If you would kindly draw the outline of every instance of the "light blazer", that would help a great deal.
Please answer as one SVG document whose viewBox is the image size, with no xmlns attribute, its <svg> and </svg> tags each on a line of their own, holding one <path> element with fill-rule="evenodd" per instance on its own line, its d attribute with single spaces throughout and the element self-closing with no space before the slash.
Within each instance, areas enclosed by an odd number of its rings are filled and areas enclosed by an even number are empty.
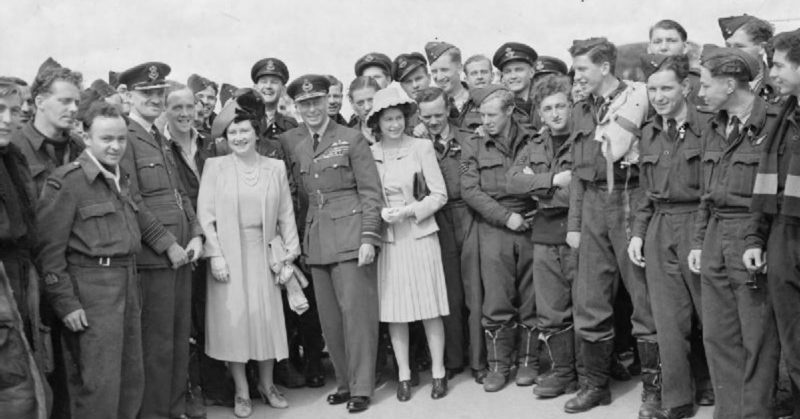
<svg viewBox="0 0 800 419">
<path fill-rule="evenodd" d="M 403 197 L 407 204 L 414 212 L 412 227 L 414 238 L 421 238 L 439 230 L 433 215 L 446 204 L 448 198 L 445 183 L 437 159 L 432 141 L 424 139 L 414 138 L 406 135 L 402 140 L 407 143 L 401 148 L 397 159 L 406 160 L 402 165 L 408 170 L 401 185 Z M 413 193 L 413 183 L 414 173 L 421 171 L 431 193 L 420 201 L 415 200 Z M 383 142 L 377 142 L 370 147 L 374 156 L 382 181 L 385 175 Z M 391 227 L 384 230 L 384 241 L 389 242 L 393 240 Z"/>
<path fill-rule="evenodd" d="M 226 156 L 211 158 L 206 161 L 199 190 L 197 215 L 206 238 L 204 253 L 205 257 L 223 256 L 227 263 L 231 281 L 240 281 L 243 275 L 238 200 L 238 183 L 236 169 L 234 163 L 235 156 L 231 154 Z M 295 222 L 292 200 L 284 161 L 259 156 L 260 182 L 265 182 L 261 201 L 263 228 L 265 266 L 269 266 L 267 259 L 267 244 L 280 233 L 291 260 L 295 259 L 300 253 L 300 245 Z M 271 271 L 267 270 L 271 280 Z"/>
</svg>

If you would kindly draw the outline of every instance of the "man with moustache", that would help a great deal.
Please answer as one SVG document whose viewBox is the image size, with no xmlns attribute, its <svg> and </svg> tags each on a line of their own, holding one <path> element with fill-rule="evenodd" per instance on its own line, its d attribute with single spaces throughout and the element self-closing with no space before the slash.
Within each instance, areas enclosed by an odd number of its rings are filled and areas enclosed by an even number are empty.
<svg viewBox="0 0 800 419">
<path fill-rule="evenodd" d="M 211 131 L 211 127 L 216 116 L 214 111 L 217 101 L 217 97 L 219 90 L 217 83 L 197 74 L 193 74 L 188 77 L 187 84 L 188 88 L 192 91 L 196 100 L 196 120 L 194 121 L 195 127 L 200 134 L 205 137 L 210 137 Z"/>
<path fill-rule="evenodd" d="M 450 314 L 443 318 L 445 331 L 445 364 L 449 380 L 463 369 L 464 353 L 464 319 L 462 314 L 466 303 L 469 313 L 467 324 L 470 346 L 469 361 L 475 378 L 480 381 L 486 373 L 486 366 L 481 318 L 482 286 L 479 273 L 478 245 L 473 213 L 461 197 L 461 158 L 464 144 L 470 140 L 472 132 L 460 129 L 448 120 L 448 94 L 438 87 L 429 87 L 420 93 L 418 105 L 420 118 L 426 129 L 427 137 L 433 141 L 438 161 L 447 189 L 448 203 L 435 214 L 439 232 Z"/>
<path fill-rule="evenodd" d="M 155 246 L 145 246 L 136 254 L 136 265 L 141 279 L 142 301 L 142 340 L 145 378 L 146 382 L 140 415 L 141 419 L 180 417 L 185 414 L 186 379 L 188 372 L 191 319 L 191 265 L 201 257 L 203 236 L 190 200 L 181 183 L 176 156 L 169 141 L 154 124 L 164 109 L 166 83 L 164 79 L 170 72 L 170 66 L 159 62 L 145 62 L 120 73 L 118 81 L 128 87 L 128 97 L 132 105 L 128 127 L 128 144 L 120 165 L 130 176 L 133 187 L 141 192 L 143 203 L 153 214 L 159 222 L 157 226 L 141 231 L 145 241 L 157 233 L 161 238 Z"/>
<path fill-rule="evenodd" d="M 516 42 L 509 42 L 500 46 L 493 56 L 493 64 L 502 74 L 502 82 L 515 96 L 514 111 L 515 119 L 520 123 L 530 125 L 536 130 L 536 113 L 530 93 L 535 73 L 534 66 L 538 56 L 536 51 L 531 47 L 525 44 Z"/>
<path fill-rule="evenodd" d="M 718 21 L 726 47 L 742 49 L 757 58 L 760 63 L 760 68 L 758 73 L 750 84 L 751 90 L 769 103 L 776 104 L 781 102 L 781 95 L 778 88 L 772 82 L 769 75 L 769 57 L 766 48 L 774 33 L 774 26 L 765 20 L 745 14 L 744 15 L 719 18 Z"/>
</svg>

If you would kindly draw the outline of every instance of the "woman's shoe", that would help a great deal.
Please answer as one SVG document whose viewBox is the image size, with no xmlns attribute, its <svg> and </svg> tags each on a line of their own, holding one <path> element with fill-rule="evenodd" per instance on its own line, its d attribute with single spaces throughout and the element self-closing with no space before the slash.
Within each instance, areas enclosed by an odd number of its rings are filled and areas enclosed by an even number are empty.
<svg viewBox="0 0 800 419">
<path fill-rule="evenodd" d="M 252 413 L 252 404 L 250 399 L 242 398 L 244 397 L 235 397 L 234 410 L 234 414 L 236 417 L 243 418 L 249 417 Z"/>
<path fill-rule="evenodd" d="M 397 389 L 397 399 L 402 402 L 410 400 L 411 396 L 411 389 L 412 385 L 410 380 L 403 380 L 399 381 Z"/>
<path fill-rule="evenodd" d="M 440 399 L 447 395 L 448 389 L 448 381 L 446 377 L 441 378 L 433 378 L 431 394 L 432 399 Z"/>
<path fill-rule="evenodd" d="M 269 405 L 274 408 L 288 408 L 289 406 L 288 402 L 282 394 L 278 391 L 274 385 L 273 385 L 266 389 L 262 386 L 258 386 L 258 390 L 265 404 Z"/>
</svg>

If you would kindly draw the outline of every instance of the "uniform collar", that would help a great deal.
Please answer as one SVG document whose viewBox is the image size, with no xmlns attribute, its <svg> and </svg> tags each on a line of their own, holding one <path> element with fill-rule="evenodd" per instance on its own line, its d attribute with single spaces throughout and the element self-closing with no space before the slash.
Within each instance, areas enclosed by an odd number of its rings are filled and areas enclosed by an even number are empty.
<svg viewBox="0 0 800 419">
<path fill-rule="evenodd" d="M 49 138 L 36 128 L 32 119 L 27 125 L 28 130 L 28 134 L 29 139 L 35 150 L 39 151 L 44 143 Z M 69 138 L 70 140 L 69 134 L 65 131 L 61 132 L 61 136 L 64 137 L 64 142 L 68 144 Z"/>
<path fill-rule="evenodd" d="M 149 133 L 155 125 L 153 122 L 148 122 L 146 121 L 135 112 L 131 112 L 129 115 L 129 119 L 137 123 Z"/>
<path fill-rule="evenodd" d="M 120 186 L 119 182 L 120 178 L 120 168 L 118 164 L 115 168 L 115 174 L 109 171 L 93 156 L 87 147 L 78 158 L 77 161 L 80 162 L 82 168 L 90 183 L 94 181 L 99 176 L 100 176 L 113 181 L 118 191 L 120 191 Z"/>
<path fill-rule="evenodd" d="M 315 131 L 306 125 L 307 126 L 312 138 L 315 133 L 319 135 L 321 139 L 324 135 L 329 125 L 330 125 L 331 119 L 330 117 L 326 117 L 326 121 L 323 124 L 321 128 Z"/>
</svg>

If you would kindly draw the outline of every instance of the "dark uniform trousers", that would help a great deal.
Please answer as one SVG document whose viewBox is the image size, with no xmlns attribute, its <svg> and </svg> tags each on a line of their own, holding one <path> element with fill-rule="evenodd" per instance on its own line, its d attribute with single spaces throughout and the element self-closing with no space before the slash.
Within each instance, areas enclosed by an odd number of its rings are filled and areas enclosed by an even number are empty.
<svg viewBox="0 0 800 419">
<path fill-rule="evenodd" d="M 536 308 L 532 274 L 533 248 L 529 232 L 514 232 L 502 227 L 497 227 L 481 220 L 478 223 L 478 233 L 481 240 L 480 252 L 481 268 L 484 289 L 483 324 L 487 330 L 494 330 L 502 326 L 514 327 L 515 323 L 520 323 L 532 329 L 536 327 Z"/>
<path fill-rule="evenodd" d="M 631 297 L 633 305 L 632 323 L 634 336 L 639 339 L 655 341 L 656 333 L 643 269 L 632 264 L 627 255 L 628 238 L 626 232 L 626 216 L 630 216 L 625 209 L 629 202 L 637 202 L 643 191 L 637 187 L 624 192 L 621 187 L 616 187 L 610 194 L 604 187 L 578 180 L 586 185 L 581 210 L 581 240 L 579 250 L 579 259 L 578 274 L 575 289 L 575 324 L 578 335 L 583 339 L 590 342 L 599 342 L 614 338 L 613 305 L 619 285 L 620 276 Z M 630 199 L 626 203 L 625 193 L 630 194 Z"/>
<path fill-rule="evenodd" d="M 539 244 L 533 243 L 533 272 L 535 296 L 535 303 L 538 328 L 546 335 L 568 329 L 573 323 L 573 283 L 577 274 L 578 260 L 578 252 L 566 245 Z"/>
<path fill-rule="evenodd" d="M 455 205 L 447 205 L 435 213 L 436 223 L 439 227 L 438 236 L 441 250 L 450 314 L 443 317 L 445 336 L 445 366 L 450 369 L 463 367 L 464 353 L 464 289 L 470 285 L 462 281 L 462 250 L 472 218 L 469 209 L 463 201 Z"/>
</svg>

